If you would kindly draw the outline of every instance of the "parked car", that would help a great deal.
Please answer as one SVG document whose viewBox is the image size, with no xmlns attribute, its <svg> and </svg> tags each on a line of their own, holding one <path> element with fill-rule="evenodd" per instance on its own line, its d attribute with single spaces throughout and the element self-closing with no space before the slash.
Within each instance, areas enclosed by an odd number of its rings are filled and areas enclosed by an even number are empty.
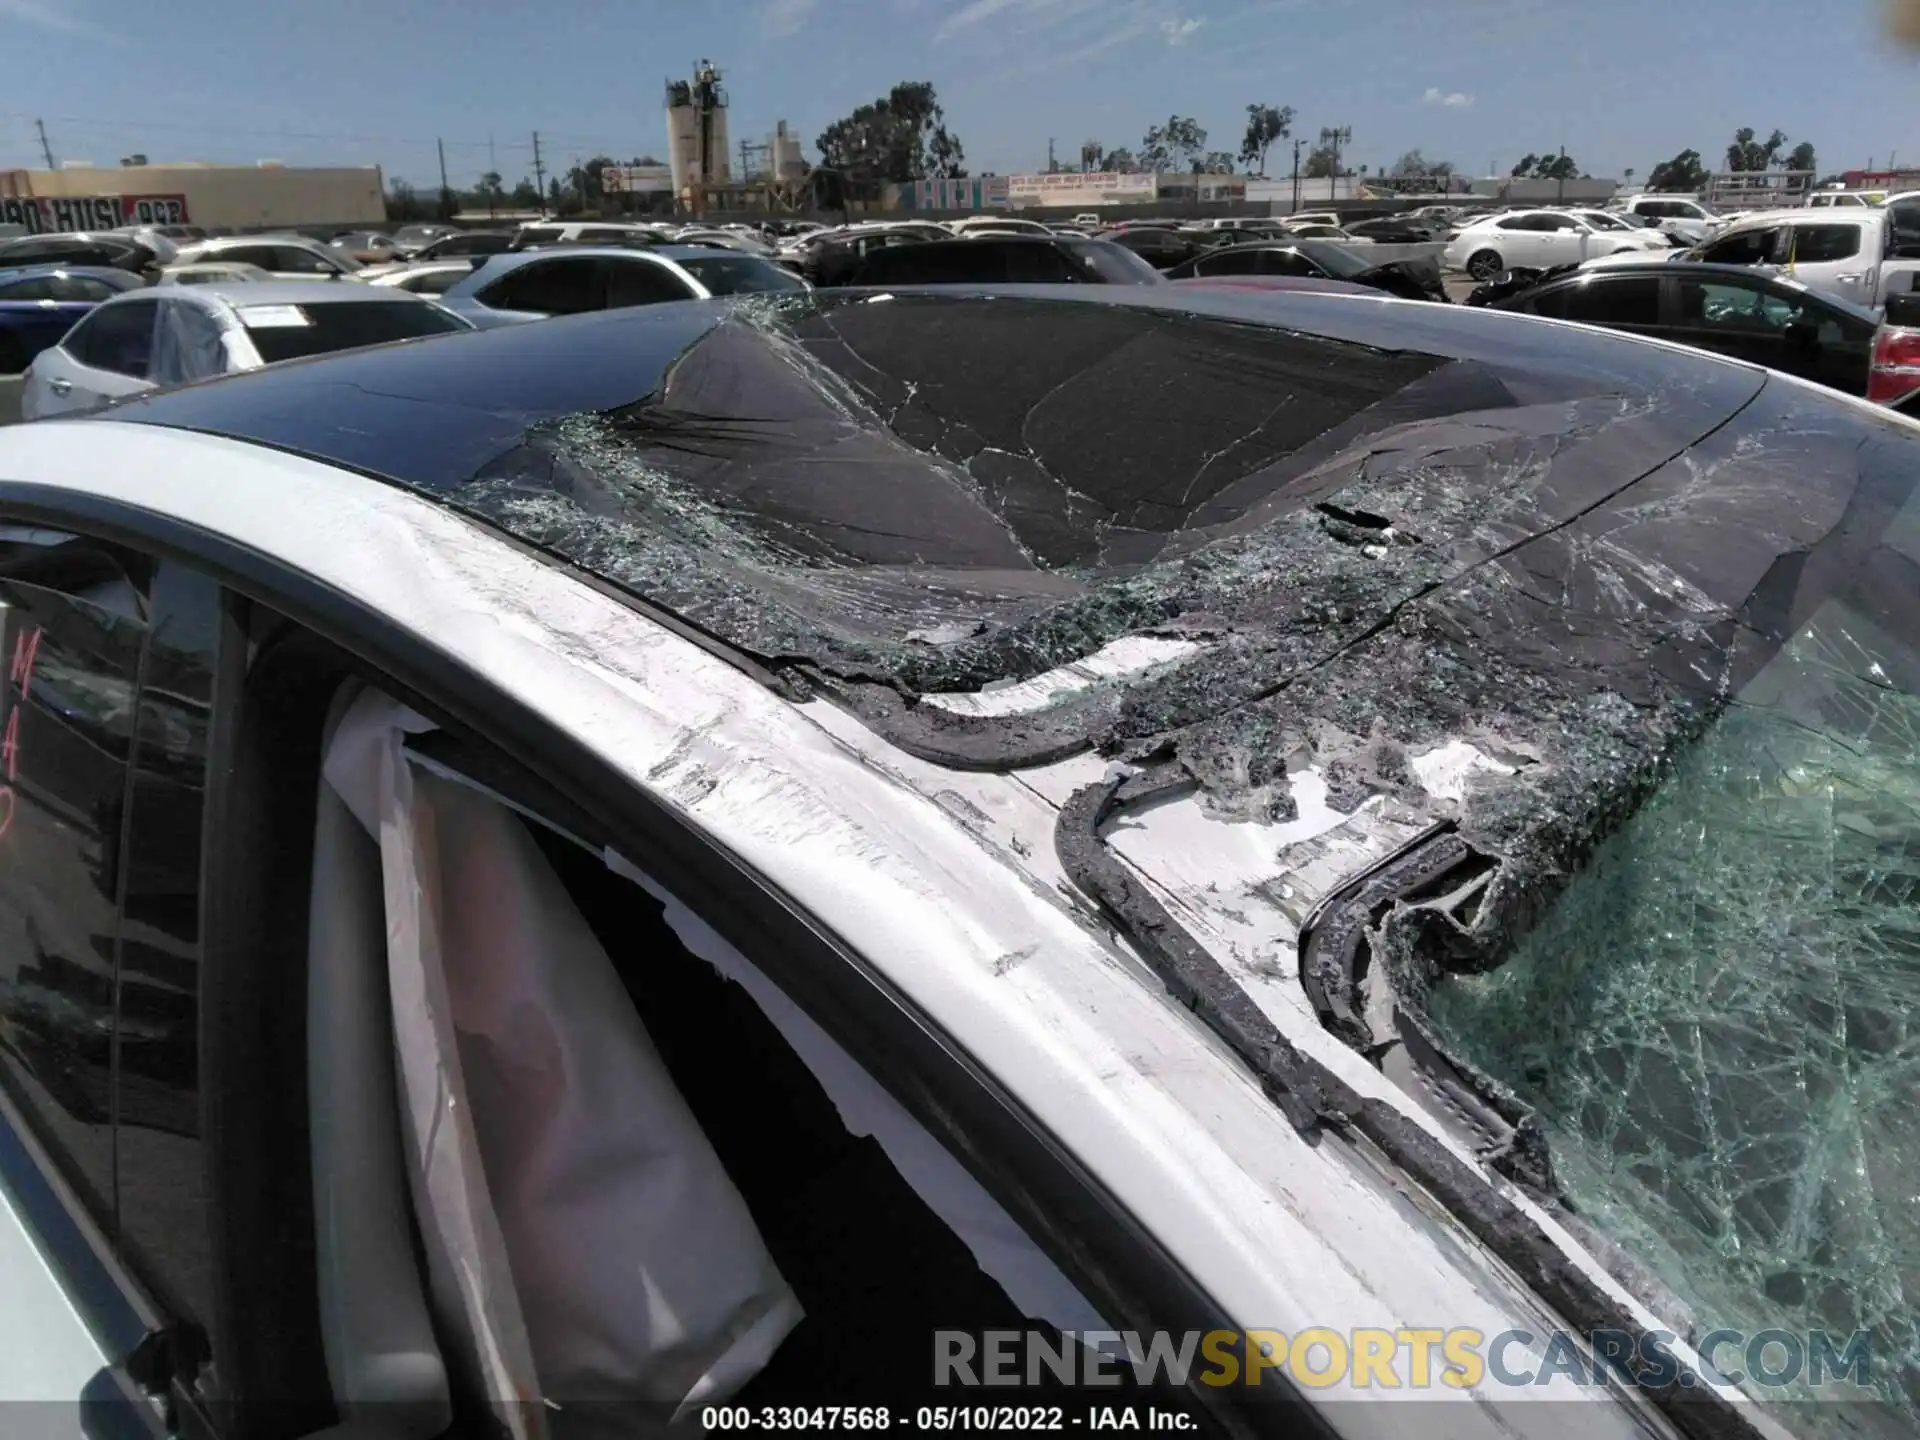
<svg viewBox="0 0 1920 1440">
<path fill-rule="evenodd" d="M 1446 231 L 1440 222 L 1410 216 L 1390 216 L 1356 221 L 1341 227 L 1350 237 L 1384 243 L 1409 244 L 1432 243 L 1441 239 Z"/>
<path fill-rule="evenodd" d="M 463 233 L 456 226 L 438 223 L 415 223 L 401 226 L 395 230 L 392 239 L 403 256 L 414 256 L 436 241 Z"/>
<path fill-rule="evenodd" d="M 1495 302 L 1492 308 L 1578 322 L 1668 340 L 1795 375 L 1842 392 L 1867 398 L 1920 419 L 1920 331 L 1917 314 L 1907 324 L 1887 323 L 1877 313 L 1778 275 L 1738 266 L 1690 264 L 1651 270 L 1645 267 L 1583 268 Z M 1920 307 L 1920 294 L 1899 297 L 1902 304 Z"/>
<path fill-rule="evenodd" d="M 660 245 L 647 249 L 568 247 L 513 252 L 489 258 L 441 294 L 440 301 L 482 328 L 594 311 L 742 294 L 805 292 L 807 283 L 765 258 L 717 249 Z"/>
<path fill-rule="evenodd" d="M 121 269 L 134 274 L 157 274 L 160 259 L 152 249 L 126 236 L 109 233 L 75 233 L 34 234 L 0 244 L 0 271 L 50 266 Z"/>
<path fill-rule="evenodd" d="M 1920 267 L 1920 198 L 1881 207 L 1829 209 L 1787 209 L 1751 214 L 1720 229 L 1711 240 L 1688 253 L 1690 261 L 1780 268 L 1808 286 L 1869 308 L 1883 307 L 1890 294 L 1911 289 Z"/>
<path fill-rule="evenodd" d="M 511 248 L 513 237 L 509 231 L 462 231 L 434 239 L 412 254 L 410 258 L 419 261 L 434 261 L 465 257 L 483 256 L 504 253 Z"/>
<path fill-rule="evenodd" d="M 242 372 L 282 361 L 347 349 L 471 330 L 475 327 L 429 300 L 396 289 L 365 286 L 316 287 L 294 282 L 142 288 L 100 304 L 54 345 L 36 356 L 26 373 L 21 400 L 22 416 L 29 420 L 96 408 L 152 389 Z"/>
<path fill-rule="evenodd" d="M 1339 227 L 1342 223 L 1339 215 L 1332 211 L 1310 211 L 1291 214 L 1280 218 L 1280 223 L 1290 229 L 1306 225 L 1325 225 Z"/>
<path fill-rule="evenodd" d="M 368 285 L 398 288 L 412 293 L 433 296 L 441 295 L 455 284 L 471 275 L 475 267 L 471 260 L 457 260 L 411 263 L 383 269 L 382 272 L 368 277 Z"/>
<path fill-rule="evenodd" d="M 1920 429 L 1850 398 L 1719 357 L 1515 315 L 1304 295 L 1111 286 L 1060 294 L 803 294 L 789 307 L 657 306 L 291 364 L 128 402 L 105 417 L 0 430 L 0 630 L 10 758 L 0 925 L 21 940 L 0 984 L 0 1253 L 8 1255 L 6 1401 L 101 1435 L 567 1433 L 574 1414 L 751 1418 L 888 1405 L 855 1427 L 1003 1412 L 1073 1430 L 1468 1440 L 1759 1440 L 1822 1409 L 1750 1374 L 1810 1331 L 1852 1352 L 1838 1425 L 1857 1435 L 1913 1432 L 1906 1310 L 1886 1289 L 1920 1159 L 1907 1078 L 1920 689 Z"/>
<path fill-rule="evenodd" d="M 922 227 L 904 226 L 871 226 L 811 233 L 776 257 L 780 263 L 819 287 L 847 285 L 869 257 L 888 247 L 952 239 L 951 233 L 941 229 L 935 234 L 924 233 Z"/>
<path fill-rule="evenodd" d="M 182 248 L 177 263 L 234 263 L 252 265 L 278 279 L 304 282 L 334 280 L 356 277 L 362 267 L 349 251 L 294 235 L 282 236 L 239 236 L 219 237 Z"/>
<path fill-rule="evenodd" d="M 1105 232 L 1100 238 L 1130 251 L 1159 271 L 1167 271 L 1211 248 L 1222 240 L 1230 241 L 1232 237 L 1209 233 L 1184 233 L 1167 228 L 1140 225 Z"/>
<path fill-rule="evenodd" d="M 1386 293 L 1374 287 L 1337 280 L 1277 274 L 1229 274 L 1180 278 L 1167 277 L 1167 283 L 1185 288 L 1255 292 L 1286 292 L 1308 294 L 1349 295 L 1379 299 Z"/>
<path fill-rule="evenodd" d="M 647 224 L 600 221 L 539 221 L 522 223 L 513 233 L 508 249 L 514 251 L 563 245 L 620 245 L 649 246 L 661 243 L 663 238 L 660 227 Z"/>
<path fill-rule="evenodd" d="M 1487 281 L 1505 270 L 1521 267 L 1538 269 L 1626 251 L 1669 251 L 1666 238 L 1614 223 L 1602 225 L 1565 211 L 1535 209 L 1514 212 L 1479 220 L 1461 229 L 1445 248 L 1441 262 L 1450 270 L 1463 270 L 1475 280 Z"/>
<path fill-rule="evenodd" d="M 963 235 L 974 229 L 987 228 L 1011 230 L 1043 237 L 1050 233 L 1044 223 L 1008 215 L 985 215 L 968 217 L 950 222 L 948 227 L 954 234 Z"/>
<path fill-rule="evenodd" d="M 1716 214 L 1697 201 L 1683 196 L 1652 194 L 1641 194 L 1618 203 L 1619 213 L 1634 215 L 1654 221 L 1663 231 L 1690 246 L 1700 244 L 1725 222 L 1723 217 Z"/>
<path fill-rule="evenodd" d="M 388 262 L 403 258 L 407 253 L 394 237 L 381 232 L 359 231 L 333 236 L 326 242 L 331 249 L 344 251 L 363 266 Z"/>
<path fill-rule="evenodd" d="M 1448 302 L 1443 277 L 1437 263 L 1432 260 L 1374 262 L 1355 250 L 1307 238 L 1283 244 L 1255 243 L 1229 246 L 1203 253 L 1165 272 L 1170 279 L 1259 275 L 1340 281 L 1411 299 Z"/>
<path fill-rule="evenodd" d="M 167 266 L 161 272 L 156 283 L 165 285 L 232 284 L 275 280 L 273 275 L 255 265 L 238 263 L 198 262 Z"/>
<path fill-rule="evenodd" d="M 1870 208 L 1883 204 L 1888 197 L 1886 192 L 1868 191 L 1820 190 L 1809 195 L 1806 201 L 1807 208 Z"/>
<path fill-rule="evenodd" d="M 872 255 L 848 283 L 859 286 L 890 286 L 976 284 L 1158 284 L 1161 278 L 1151 265 L 1124 247 L 1102 239 L 1024 234 L 994 235 L 974 231 L 969 238 L 885 248 Z"/>
<path fill-rule="evenodd" d="M 84 315 L 102 301 L 141 284 L 139 277 L 114 268 L 54 268 L 0 272 L 0 375 L 14 375 L 24 371 L 33 357 L 53 344 Z"/>
</svg>

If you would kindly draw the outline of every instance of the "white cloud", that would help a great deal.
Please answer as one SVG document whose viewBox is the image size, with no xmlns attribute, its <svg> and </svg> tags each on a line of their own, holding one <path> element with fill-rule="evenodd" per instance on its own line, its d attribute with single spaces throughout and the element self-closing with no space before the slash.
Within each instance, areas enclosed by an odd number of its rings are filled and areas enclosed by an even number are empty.
<svg viewBox="0 0 1920 1440">
<path fill-rule="evenodd" d="M 936 39 L 948 38 L 953 34 L 976 24 L 1020 2 L 1020 0 L 972 0 L 940 25 L 936 33 Z"/>
<path fill-rule="evenodd" d="M 1182 46 L 1207 23 L 1205 17 L 1190 17 L 1182 19 L 1169 19 L 1161 22 L 1160 28 L 1170 46 Z"/>
<path fill-rule="evenodd" d="M 760 10 L 760 20 L 765 35 L 771 38 L 785 37 L 798 32 L 817 7 L 818 0 L 767 0 Z"/>
<path fill-rule="evenodd" d="M 0 21 L 13 20 L 42 29 L 79 36 L 102 39 L 119 39 L 119 35 L 83 18 L 37 0 L 0 0 Z"/>
<path fill-rule="evenodd" d="M 1448 108 L 1470 108 L 1474 102 L 1474 98 L 1471 94 L 1463 92 L 1444 92 L 1438 87 L 1429 87 L 1424 96 L 1424 103 L 1430 106 L 1440 106 Z"/>
</svg>

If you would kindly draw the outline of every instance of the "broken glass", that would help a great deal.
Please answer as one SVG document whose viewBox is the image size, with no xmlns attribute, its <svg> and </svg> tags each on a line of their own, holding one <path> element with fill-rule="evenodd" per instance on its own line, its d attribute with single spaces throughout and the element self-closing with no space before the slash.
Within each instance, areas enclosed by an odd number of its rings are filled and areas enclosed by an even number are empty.
<svg viewBox="0 0 1920 1440">
<path fill-rule="evenodd" d="M 1576 1209 L 1610 1238 L 1633 1250 L 1698 1318 L 1697 1329 L 1829 1331 L 1838 1350 L 1856 1330 L 1870 1333 L 1874 1384 L 1900 1434 L 1920 1419 L 1920 1354 L 1911 1313 L 1920 1268 L 1920 788 L 1920 650 L 1839 601 L 1825 604 L 1696 743 L 1498 971 L 1449 979 L 1427 997 L 1430 1016 L 1447 1042 L 1533 1106 L 1548 1132 L 1559 1177 Z M 1797 1427 L 1818 1432 L 1840 1420 L 1826 1406 L 1794 1413 Z"/>
</svg>

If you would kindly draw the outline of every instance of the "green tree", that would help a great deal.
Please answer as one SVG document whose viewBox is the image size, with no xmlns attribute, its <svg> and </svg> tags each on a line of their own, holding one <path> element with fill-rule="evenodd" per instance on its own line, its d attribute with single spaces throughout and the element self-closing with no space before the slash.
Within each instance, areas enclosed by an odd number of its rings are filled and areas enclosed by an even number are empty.
<svg viewBox="0 0 1920 1440">
<path fill-rule="evenodd" d="M 432 207 L 419 197 L 413 186 L 404 180 L 396 179 L 390 182 L 385 200 L 386 219 L 393 222 L 405 222 L 425 220 L 429 217 Z"/>
<path fill-rule="evenodd" d="M 1095 168 L 1098 172 L 1113 173 L 1138 173 L 1141 167 L 1133 151 L 1125 147 L 1109 151 L 1103 151 Z"/>
<path fill-rule="evenodd" d="M 1755 140 L 1755 132 L 1750 126 L 1736 130 L 1733 142 L 1726 150 L 1727 169 L 1737 172 L 1754 172 L 1767 170 L 1779 163 L 1780 152 L 1787 142 L 1787 135 L 1775 128 L 1765 143 Z"/>
<path fill-rule="evenodd" d="M 1516 178 L 1559 180 L 1578 178 L 1582 173 L 1575 159 L 1563 154 L 1550 152 L 1537 155 L 1530 152 L 1511 170 L 1511 175 Z"/>
<path fill-rule="evenodd" d="M 830 124 L 815 141 L 824 167 L 857 191 L 872 195 L 883 182 L 907 183 L 925 178 L 964 177 L 964 154 L 959 138 L 947 129 L 933 84 L 924 81 L 896 84 L 887 95 L 857 107 L 851 114 Z"/>
<path fill-rule="evenodd" d="M 1252 173 L 1265 174 L 1267 157 L 1270 147 L 1279 140 L 1290 136 L 1295 113 L 1291 106 L 1278 107 L 1255 103 L 1246 106 L 1248 120 L 1238 159 L 1247 165 Z"/>
<path fill-rule="evenodd" d="M 1815 147 L 1810 141 L 1803 141 L 1796 145 L 1784 162 L 1785 168 L 1795 171 L 1813 171 L 1817 169 Z"/>
<path fill-rule="evenodd" d="M 509 198 L 513 209 L 532 209 L 540 206 L 540 193 L 531 180 L 523 177 L 515 186 Z"/>
<path fill-rule="evenodd" d="M 1335 152 L 1329 144 L 1315 147 L 1308 152 L 1303 169 L 1304 177 L 1312 179 L 1332 178 L 1334 174 Z"/>
<path fill-rule="evenodd" d="M 1190 117 L 1170 116 L 1165 124 L 1152 127 L 1145 134 L 1139 156 L 1142 168 L 1149 171 L 1187 171 L 1205 153 L 1208 132 Z"/>
<path fill-rule="evenodd" d="M 1646 186 L 1649 191 L 1675 193 L 1691 193 L 1704 189 L 1710 178 L 1702 163 L 1699 151 L 1687 148 L 1671 159 L 1655 165 L 1648 175 Z"/>
<path fill-rule="evenodd" d="M 1210 151 L 1194 162 L 1205 172 L 1212 174 L 1234 174 L 1237 166 L 1237 158 L 1233 153 L 1222 151 Z"/>
</svg>

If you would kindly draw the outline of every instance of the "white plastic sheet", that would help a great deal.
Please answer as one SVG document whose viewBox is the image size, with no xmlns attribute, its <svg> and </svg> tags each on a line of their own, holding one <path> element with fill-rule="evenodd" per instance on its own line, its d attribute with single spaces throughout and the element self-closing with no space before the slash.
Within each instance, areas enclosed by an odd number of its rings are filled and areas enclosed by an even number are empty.
<svg viewBox="0 0 1920 1440">
<path fill-rule="evenodd" d="M 369 693 L 354 703 L 329 746 L 325 777 L 380 845 L 386 902 L 388 971 L 409 1158 L 437 1313 L 462 1351 L 457 1361 L 518 1438 L 568 1432 L 568 1405 L 648 1403 L 673 1409 L 726 1398 L 757 1373 L 803 1313 L 764 1246 L 750 1215 L 656 1054 L 612 965 L 519 820 L 495 799 L 411 767 L 402 750 L 404 735 L 429 724 L 384 697 Z"/>
</svg>

